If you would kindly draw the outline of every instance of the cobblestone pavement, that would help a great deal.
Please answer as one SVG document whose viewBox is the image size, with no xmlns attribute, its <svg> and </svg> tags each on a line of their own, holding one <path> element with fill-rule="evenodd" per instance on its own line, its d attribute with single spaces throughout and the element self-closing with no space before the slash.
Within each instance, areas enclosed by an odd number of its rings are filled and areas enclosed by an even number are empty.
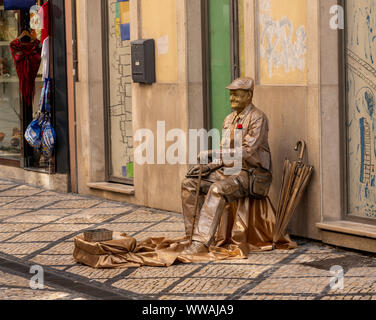
<svg viewBox="0 0 376 320">
<path fill-rule="evenodd" d="M 35 290 L 31 289 L 30 284 L 30 280 L 24 277 L 1 271 L 0 272 L 0 300 L 85 300 L 92 299 L 91 297 L 80 294 L 68 289 L 54 286 L 45 285 L 42 291 L 39 289 Z"/>
<path fill-rule="evenodd" d="M 172 266 L 168 268 L 152 268 L 148 267 L 123 269 L 97 270 L 77 264 L 72 257 L 74 247 L 73 238 L 87 228 L 108 228 L 115 231 L 125 232 L 139 240 L 155 236 L 178 238 L 184 236 L 182 215 L 85 196 L 57 193 L 0 179 L 0 259 L 8 260 L 22 266 L 41 265 L 47 273 L 55 274 L 58 283 L 64 290 L 49 285 L 47 291 L 37 293 L 28 288 L 28 275 L 21 277 L 4 272 L 0 273 L 1 299 L 19 298 L 24 299 L 72 299 L 86 297 L 85 292 L 91 297 L 99 297 L 102 289 L 106 297 L 113 293 L 113 298 L 175 300 L 283 300 L 294 299 L 312 300 L 347 299 L 376 300 L 376 255 L 367 255 L 326 246 L 319 243 L 297 239 L 300 248 L 290 251 L 277 251 L 251 254 L 248 260 L 226 261 Z M 333 276 L 330 272 L 330 268 L 337 265 L 344 269 L 344 290 L 333 290 L 330 285 Z M 80 295 L 75 295 L 69 291 L 72 283 L 84 284 Z M 89 293 L 91 289 L 97 291 L 95 295 Z M 0 260 L 0 272 L 2 267 Z"/>
</svg>

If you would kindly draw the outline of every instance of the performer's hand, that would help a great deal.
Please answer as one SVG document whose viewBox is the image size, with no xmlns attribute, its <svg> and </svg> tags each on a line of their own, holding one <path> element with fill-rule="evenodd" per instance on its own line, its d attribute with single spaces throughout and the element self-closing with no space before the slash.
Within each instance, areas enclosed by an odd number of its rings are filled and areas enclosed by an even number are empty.
<svg viewBox="0 0 376 320">
<path fill-rule="evenodd" d="M 188 171 L 187 176 L 198 176 L 200 172 L 200 165 L 198 165 L 193 167 Z M 211 170 L 210 166 L 206 165 L 204 165 L 203 168 L 203 175 L 208 174 Z"/>
<path fill-rule="evenodd" d="M 207 151 L 204 151 L 200 152 L 200 153 L 197 158 L 199 162 L 200 161 L 203 159 L 207 160 L 209 163 L 211 160 L 213 155 L 213 151 L 211 150 Z"/>
</svg>

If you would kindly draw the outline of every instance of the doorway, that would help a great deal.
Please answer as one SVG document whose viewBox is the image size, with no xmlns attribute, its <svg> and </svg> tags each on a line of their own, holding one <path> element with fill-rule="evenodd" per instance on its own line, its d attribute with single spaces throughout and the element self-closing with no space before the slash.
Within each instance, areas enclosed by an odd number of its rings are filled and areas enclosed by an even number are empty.
<svg viewBox="0 0 376 320">
<path fill-rule="evenodd" d="M 229 91 L 225 89 L 232 81 L 240 76 L 241 71 L 239 65 L 239 44 L 241 41 L 238 34 L 243 35 L 239 30 L 242 25 L 239 21 L 239 17 L 242 13 L 242 7 L 243 0 L 204 0 L 204 17 L 207 30 L 206 38 L 205 48 L 206 46 L 206 67 L 207 97 L 206 102 L 208 106 L 207 111 L 209 115 L 207 121 L 207 125 L 208 129 L 217 129 L 221 131 L 223 122 L 226 116 L 231 113 L 231 108 Z"/>
</svg>

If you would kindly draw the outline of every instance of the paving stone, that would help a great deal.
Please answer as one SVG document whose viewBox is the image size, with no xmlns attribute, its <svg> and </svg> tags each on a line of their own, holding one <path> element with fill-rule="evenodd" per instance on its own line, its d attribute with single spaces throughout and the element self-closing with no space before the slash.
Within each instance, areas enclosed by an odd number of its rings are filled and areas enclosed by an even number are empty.
<svg viewBox="0 0 376 320">
<path fill-rule="evenodd" d="M 6 209 L 0 209 L 0 219 L 7 218 L 5 217 L 13 216 L 27 212 L 27 210 L 22 210 Z"/>
<path fill-rule="evenodd" d="M 165 222 L 167 223 L 160 223 L 156 225 L 149 228 L 148 231 L 153 232 L 158 232 L 156 231 L 165 232 L 185 232 L 185 229 L 184 224 L 171 222 L 173 223 L 169 223 Z"/>
<path fill-rule="evenodd" d="M 133 237 L 135 237 L 137 241 L 143 241 L 149 238 L 158 238 L 163 237 L 169 239 L 175 240 L 176 239 L 181 239 L 185 237 L 185 232 L 143 232 L 138 234 L 137 234 Z"/>
<path fill-rule="evenodd" d="M 46 243 L 39 243 L 36 242 L 32 243 L 0 243 L 0 252 L 3 253 L 10 255 L 27 255 L 41 249 L 46 246 Z"/>
<path fill-rule="evenodd" d="M 329 271 L 306 266 L 302 265 L 298 265 L 288 264 L 290 265 L 285 265 L 278 269 L 271 277 L 274 278 L 286 278 L 286 277 L 290 278 L 299 277 L 297 278 L 316 277 L 330 277 L 331 275 Z"/>
<path fill-rule="evenodd" d="M 1 226 L 1 231 L 4 232 L 24 232 L 28 230 L 36 228 L 40 226 L 42 225 L 37 223 L 33 224 L 29 223 L 29 224 L 20 223 L 14 224 L 16 223 L 2 223 Z"/>
<path fill-rule="evenodd" d="M 284 301 L 295 300 L 293 301 L 300 300 L 314 300 L 315 298 L 315 296 L 309 296 L 289 295 L 252 295 L 250 296 L 244 296 L 239 299 L 242 300 L 249 300 L 247 301 L 254 300 L 271 300 Z"/>
<path fill-rule="evenodd" d="M 123 207 L 129 204 L 123 203 L 118 203 L 108 202 L 104 202 L 102 203 L 101 203 L 95 206 L 97 208 L 110 208 Z"/>
<path fill-rule="evenodd" d="M 57 216 L 62 218 L 66 216 L 75 214 L 78 212 L 80 212 L 80 209 L 42 209 L 38 210 L 33 210 L 32 212 L 28 212 L 28 215 L 40 216 L 42 215 Z"/>
<path fill-rule="evenodd" d="M 376 278 L 369 278 L 349 277 L 345 277 L 344 280 L 344 288 L 342 289 L 334 290 L 330 290 L 329 293 L 333 294 L 337 293 L 344 294 L 355 294 L 359 293 L 364 294 L 370 294 L 372 295 L 376 294 Z"/>
<path fill-rule="evenodd" d="M 186 265 L 178 265 L 165 268 L 142 267 L 135 270 L 128 278 L 157 278 L 170 277 L 175 278 L 180 277 L 184 277 L 193 272 L 201 267 L 200 265 Z"/>
<path fill-rule="evenodd" d="M 209 265 L 205 267 L 192 277 L 216 278 L 231 278 L 238 279 L 236 278 L 246 279 L 250 279 L 258 277 L 262 273 L 271 268 L 270 266 L 243 265 L 233 266 L 235 265 L 223 265 L 218 264 L 214 265 Z"/>
<path fill-rule="evenodd" d="M 327 252 L 313 253 L 309 253 L 300 255 L 291 261 L 291 263 L 296 263 L 294 264 L 301 263 L 307 263 L 311 262 L 324 260 L 329 259 L 333 259 L 345 257 L 345 255 L 337 253 Z"/>
<path fill-rule="evenodd" d="M 95 215 L 91 214 L 81 213 L 82 214 L 77 214 L 66 217 L 59 220 L 59 223 L 63 223 L 61 224 L 68 223 L 81 223 L 79 224 L 88 223 L 95 224 L 102 223 L 116 216 L 114 215 Z"/>
<path fill-rule="evenodd" d="M 88 229 L 89 228 L 93 227 L 93 225 L 91 224 L 58 224 L 54 223 L 56 224 L 49 224 L 36 229 L 33 231 L 40 232 L 70 232 L 68 233 L 83 231 Z"/>
<path fill-rule="evenodd" d="M 121 269 L 95 269 L 84 266 L 78 266 L 76 265 L 66 270 L 66 272 L 83 277 L 97 281 L 103 283 L 110 279 L 119 275 L 124 272 L 128 269 L 123 268 Z"/>
<path fill-rule="evenodd" d="M 176 295 L 165 295 L 159 298 L 159 300 L 163 300 L 163 301 L 167 300 L 186 301 L 196 301 L 194 300 L 202 301 L 200 300 L 207 301 L 212 300 L 217 301 L 221 301 L 225 300 L 227 296 L 226 295 L 220 296 L 196 296 L 184 295 L 180 296 Z"/>
<path fill-rule="evenodd" d="M 248 291 L 248 293 L 259 294 L 292 294 L 296 295 L 301 294 L 319 294 L 330 284 L 331 278 L 319 277 L 313 277 L 311 278 L 269 278 L 264 281 Z"/>
<path fill-rule="evenodd" d="M 18 182 L 4 179 L 1 179 L 0 182 L 2 185 L 9 185 L 18 186 L 19 184 Z"/>
<path fill-rule="evenodd" d="M 18 234 L 19 233 L 0 233 L 0 242 L 2 242 Z"/>
<path fill-rule="evenodd" d="M 149 223 L 131 223 L 125 224 L 127 223 L 121 224 L 112 223 L 110 224 L 106 224 L 101 226 L 101 228 L 103 228 L 111 230 L 117 232 L 125 232 L 123 233 L 132 232 L 138 232 L 146 228 L 151 225 L 153 224 Z"/>
<path fill-rule="evenodd" d="M 64 270 L 68 267 L 64 265 L 65 266 L 49 266 L 52 268 L 56 270 L 62 271 L 66 271 Z"/>
<path fill-rule="evenodd" d="M 93 207 L 95 205 L 101 202 L 102 201 L 96 200 L 88 200 L 84 198 L 80 200 L 66 200 L 60 201 L 48 207 L 49 208 L 62 208 L 60 209 L 66 208 L 81 209 Z"/>
<path fill-rule="evenodd" d="M 174 287 L 169 293 L 190 294 L 226 294 L 233 294 L 236 290 L 250 282 L 246 280 L 232 279 L 212 279 L 208 278 L 204 279 L 200 278 L 200 279 L 194 278 L 196 279 L 186 279 L 181 282 Z"/>
<path fill-rule="evenodd" d="M 1 208 L 3 209 L 5 205 L 11 202 L 18 200 L 22 201 L 25 198 L 21 196 L 20 197 L 16 197 L 15 195 L 15 197 L 9 196 L 5 197 L 4 195 L 4 197 L 0 197 L 0 205 L 4 206 Z"/>
<path fill-rule="evenodd" d="M 21 277 L 14 275 L 6 273 L 0 271 L 0 300 L 64 300 L 81 299 L 85 300 L 89 298 L 84 295 L 75 293 L 73 291 L 62 289 L 58 289 L 51 286 L 44 285 L 44 289 L 32 290 L 30 287 L 30 279 Z"/>
<path fill-rule="evenodd" d="M 108 215 L 112 216 L 115 215 L 119 215 L 123 214 L 125 215 L 129 213 L 130 208 L 125 206 L 124 207 L 106 208 L 92 208 L 84 209 L 80 212 L 81 214 L 92 215 Z"/>
<path fill-rule="evenodd" d="M 1 208 L 6 209 L 39 209 L 48 205 L 54 202 L 54 200 L 36 201 L 19 200 L 5 205 Z"/>
<path fill-rule="evenodd" d="M 265 265 L 276 264 L 280 262 L 289 256 L 289 254 L 282 254 L 273 252 L 268 252 L 264 253 L 251 253 L 248 257 L 248 259 L 236 260 L 224 260 L 212 262 L 215 264 L 248 264 Z"/>
<path fill-rule="evenodd" d="M 9 242 L 34 242 L 32 241 L 41 242 L 51 242 L 65 237 L 72 233 L 70 232 L 29 232 L 20 235 L 13 239 L 9 240 Z"/>
<path fill-rule="evenodd" d="M 35 190 L 44 191 L 42 190 L 44 189 L 33 186 L 24 184 L 20 184 L 17 188 L 17 189 L 22 190 Z"/>
<path fill-rule="evenodd" d="M 307 251 L 307 253 L 312 254 L 325 254 L 336 253 L 341 254 L 341 252 L 340 251 L 336 251 L 334 248 L 326 246 L 327 245 L 321 244 L 317 244 L 312 242 L 310 243 L 304 244 L 304 246 Z M 295 250 L 297 251 L 301 250 L 299 248 Z"/>
<path fill-rule="evenodd" d="M 76 264 L 76 262 L 74 259 L 72 254 L 66 255 L 61 254 L 57 255 L 50 255 L 42 254 L 33 258 L 31 261 L 37 264 L 39 264 L 45 266 L 70 266 Z"/>
<path fill-rule="evenodd" d="M 48 289 L 35 291 L 29 288 L 22 288 L 17 289 L 13 288 L 2 288 L 0 295 L 0 300 L 20 300 L 20 296 L 24 300 L 58 300 L 70 297 L 69 293 L 49 291 Z"/>
<path fill-rule="evenodd" d="M 58 244 L 51 248 L 50 248 L 43 252 L 43 254 L 56 255 L 60 255 L 58 254 L 65 255 L 72 255 L 74 251 L 74 242 L 70 241 L 68 242 L 62 242 Z"/>
<path fill-rule="evenodd" d="M 11 196 L 9 197 L 20 196 L 24 197 L 27 196 L 31 196 L 41 192 L 41 190 L 37 189 L 26 189 L 18 187 L 12 189 L 0 192 L 0 198 L 4 196 Z"/>
<path fill-rule="evenodd" d="M 62 195 L 47 196 L 45 195 L 38 194 L 27 198 L 28 200 L 33 201 L 51 201 L 55 202 L 60 201 L 70 201 L 70 199 L 65 197 Z"/>
<path fill-rule="evenodd" d="M 134 212 L 133 212 L 115 220 L 114 222 L 138 222 L 142 223 L 151 222 L 158 222 L 163 220 L 169 217 L 169 215 L 167 214 L 160 214 L 142 210 L 138 210 Z"/>
<path fill-rule="evenodd" d="M 360 268 L 362 267 L 358 267 L 356 268 L 350 268 L 345 274 L 345 278 L 348 277 L 367 277 L 376 278 L 376 267 L 366 267 Z"/>
<path fill-rule="evenodd" d="M 117 282 L 113 284 L 114 287 L 129 291 L 138 294 L 147 294 L 152 295 L 161 293 L 165 289 L 172 285 L 175 282 L 179 280 L 179 278 L 159 278 L 157 279 L 124 279 Z"/>
<path fill-rule="evenodd" d="M 4 220 L 5 222 L 12 223 L 18 223 L 16 222 L 23 223 L 38 223 L 42 224 L 51 222 L 55 221 L 60 218 L 58 217 L 60 216 L 42 215 L 34 215 L 22 214 L 21 216 L 13 217 L 9 217 Z"/>
<path fill-rule="evenodd" d="M 59 199 L 62 198 L 60 199 L 70 200 L 74 200 L 81 199 L 81 196 L 73 194 L 67 194 L 50 191 L 43 191 L 37 196 L 47 196 Z"/>
<path fill-rule="evenodd" d="M 167 221 L 169 222 L 173 222 L 184 223 L 184 220 L 182 215 L 178 215 L 180 216 L 174 216 L 170 217 Z"/>
<path fill-rule="evenodd" d="M 3 184 L 1 181 L 0 187 L 0 191 L 2 191 L 13 187 L 17 185 L 7 184 Z"/>
</svg>

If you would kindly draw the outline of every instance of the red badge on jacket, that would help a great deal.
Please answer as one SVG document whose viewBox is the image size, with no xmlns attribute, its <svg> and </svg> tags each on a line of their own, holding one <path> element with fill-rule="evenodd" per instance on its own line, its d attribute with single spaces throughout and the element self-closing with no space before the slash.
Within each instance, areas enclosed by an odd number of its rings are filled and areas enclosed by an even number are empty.
<svg viewBox="0 0 376 320">
<path fill-rule="evenodd" d="M 243 125 L 242 124 L 238 124 L 237 127 L 237 129 L 243 129 Z"/>
</svg>

